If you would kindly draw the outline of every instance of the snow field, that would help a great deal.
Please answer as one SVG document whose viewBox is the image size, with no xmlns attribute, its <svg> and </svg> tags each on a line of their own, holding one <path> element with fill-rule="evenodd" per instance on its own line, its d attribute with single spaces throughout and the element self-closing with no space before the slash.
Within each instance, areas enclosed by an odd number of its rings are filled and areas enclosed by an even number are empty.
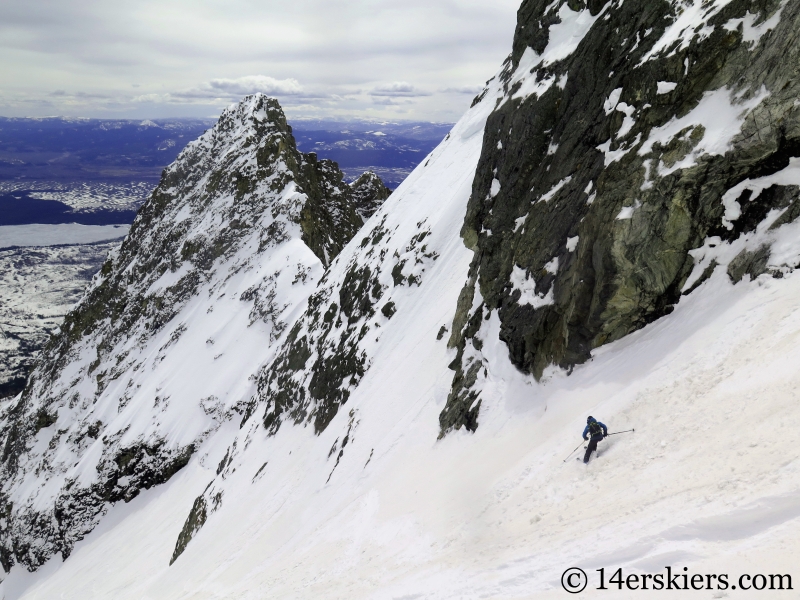
<svg viewBox="0 0 800 600">
<path fill-rule="evenodd" d="M 166 566 L 184 516 L 224 450 L 217 441 L 170 483 L 117 510 L 119 523 L 94 531 L 61 568 L 31 587 L 24 598 L 50 598 L 57 588 L 67 598 L 118 596 L 122 598 L 257 598 L 261 597 L 334 598 L 535 598 L 564 597 L 557 580 L 566 567 L 625 569 L 625 573 L 658 572 L 666 565 L 704 573 L 791 573 L 797 564 L 800 503 L 798 484 L 800 318 L 800 277 L 794 274 L 779 282 L 768 278 L 732 286 L 720 271 L 669 316 L 596 353 L 595 359 L 568 377 L 556 372 L 542 385 L 516 374 L 501 354 L 492 357 L 480 427 L 475 435 L 459 433 L 436 443 L 436 418 L 448 389 L 443 343 L 398 325 L 349 406 L 360 422 L 330 485 L 324 483 L 334 460 L 326 460 L 327 448 L 346 428 L 347 410 L 317 439 L 308 428 L 283 427 L 275 438 L 254 437 L 249 453 L 269 463 L 255 484 L 250 482 L 260 465 L 250 460 L 216 513 L 172 568 Z M 587 412 L 605 421 L 613 431 L 635 427 L 636 433 L 609 438 L 601 457 L 587 466 L 566 456 L 576 446 Z M 608 591 L 597 597 L 633 598 L 642 593 Z M 430 310 L 425 324 L 436 323 L 441 315 Z M 153 574 L 149 579 L 134 582 L 133 572 Z M 107 576 L 116 563 L 119 575 Z"/>
</svg>

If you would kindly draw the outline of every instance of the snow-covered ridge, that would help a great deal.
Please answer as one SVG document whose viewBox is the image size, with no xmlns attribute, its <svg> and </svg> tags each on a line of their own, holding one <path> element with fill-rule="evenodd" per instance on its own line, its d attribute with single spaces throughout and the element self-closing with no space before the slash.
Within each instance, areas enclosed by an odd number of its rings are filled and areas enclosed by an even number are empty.
<svg viewBox="0 0 800 600">
<path fill-rule="evenodd" d="M 216 126 L 185 148 L 139 213 L 124 244 L 111 255 L 57 335 L 50 341 L 22 396 L 4 407 L 0 424 L 4 447 L 0 498 L 7 514 L 0 551 L 6 570 L 17 561 L 36 568 L 57 551 L 66 557 L 77 540 L 94 527 L 112 502 L 128 501 L 145 489 L 165 481 L 186 464 L 201 442 L 242 410 L 239 404 L 253 392 L 249 376 L 256 373 L 305 301 L 327 264 L 362 225 L 349 188 L 335 164 L 299 153 L 278 102 L 256 94 L 225 110 Z"/>
<path fill-rule="evenodd" d="M 470 256 L 458 234 L 482 142 L 483 125 L 501 94 L 497 82 L 490 83 L 481 99 L 456 125 L 444 141 L 386 201 L 334 261 L 289 332 L 274 360 L 266 363 L 258 375 L 257 390 L 246 409 L 242 431 L 226 451 L 215 477 L 193 503 L 170 560 L 177 561 L 198 533 L 223 509 L 248 477 L 253 484 L 262 478 L 268 465 L 251 474 L 250 468 L 274 443 L 263 438 L 278 437 L 290 424 L 313 426 L 313 431 L 328 441 L 334 435 L 338 436 L 327 454 L 329 482 L 360 431 L 359 408 L 353 408 L 352 398 L 370 378 L 374 362 L 390 358 L 399 336 L 435 342 L 438 354 L 444 351 L 458 286 Z M 335 423 L 334 434 L 326 432 Z M 446 293 L 440 286 L 447 281 Z"/>
</svg>

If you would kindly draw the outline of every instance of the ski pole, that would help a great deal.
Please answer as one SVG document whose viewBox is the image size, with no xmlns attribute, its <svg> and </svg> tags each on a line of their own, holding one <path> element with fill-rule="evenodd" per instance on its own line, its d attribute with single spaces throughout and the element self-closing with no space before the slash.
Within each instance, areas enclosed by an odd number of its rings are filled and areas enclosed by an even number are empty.
<svg viewBox="0 0 800 600">
<path fill-rule="evenodd" d="M 607 437 L 612 435 L 616 435 L 624 433 L 633 432 L 636 430 L 634 429 L 630 429 L 632 430 L 626 430 L 624 431 L 607 434 L 606 438 Z"/>
<path fill-rule="evenodd" d="M 585 442 L 581 442 L 581 444 L 573 450 L 570 454 L 563 462 L 567 462 L 565 461 L 568 460 Z"/>
</svg>

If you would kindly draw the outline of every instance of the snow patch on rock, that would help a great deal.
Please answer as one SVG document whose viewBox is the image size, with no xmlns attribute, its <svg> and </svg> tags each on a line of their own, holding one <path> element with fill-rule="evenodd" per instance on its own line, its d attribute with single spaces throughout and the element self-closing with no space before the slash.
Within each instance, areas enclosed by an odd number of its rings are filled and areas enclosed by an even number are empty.
<svg viewBox="0 0 800 600">
<path fill-rule="evenodd" d="M 678 84 L 674 82 L 658 81 L 657 84 L 657 95 L 661 95 L 669 93 L 676 89 Z"/>
<path fill-rule="evenodd" d="M 755 201 L 764 190 L 774 185 L 785 186 L 800 186 L 800 158 L 795 157 L 790 159 L 789 165 L 780 171 L 757 179 L 747 179 L 729 190 L 723 195 L 722 202 L 725 208 L 725 213 L 722 220 L 723 225 L 729 230 L 733 229 L 733 222 L 741 216 L 741 206 L 738 200 L 747 189 L 752 193 L 748 201 Z"/>
<path fill-rule="evenodd" d="M 758 45 L 765 34 L 770 31 L 776 28 L 780 22 L 782 14 L 789 0 L 783 0 L 777 11 L 769 18 L 756 25 L 760 15 L 747 12 L 744 18 L 732 19 L 722 26 L 726 31 L 735 31 L 742 27 L 743 37 L 743 41 L 749 44 Z"/>
<path fill-rule="evenodd" d="M 598 19 L 603 15 L 610 5 L 609 3 L 595 16 L 591 15 L 589 9 L 574 11 L 565 2 L 557 12 L 561 22 L 550 26 L 548 44 L 542 54 L 538 54 L 533 48 L 527 47 L 510 82 L 510 88 L 521 83 L 519 90 L 513 95 L 513 99 L 524 99 L 532 95 L 542 96 L 555 82 L 563 88 L 566 84 L 566 77 L 559 80 L 554 76 L 538 81 L 534 71 L 540 67 L 545 67 L 568 57 L 575 51 Z"/>
<path fill-rule="evenodd" d="M 517 304 L 524 305 L 530 305 L 535 309 L 554 304 L 554 292 L 552 286 L 547 293 L 537 293 L 535 279 L 529 274 L 527 270 L 515 265 L 510 278 L 514 290 L 520 292 L 520 297 Z"/>
<path fill-rule="evenodd" d="M 679 135 L 685 136 L 697 127 L 703 127 L 703 136 L 688 155 L 669 169 L 659 168 L 662 177 L 676 170 L 690 167 L 696 164 L 696 159 L 703 155 L 723 155 L 729 149 L 731 141 L 740 133 L 746 116 L 770 95 L 766 88 L 762 87 L 748 99 L 736 102 L 730 90 L 723 88 L 705 93 L 698 105 L 682 117 L 675 117 L 665 125 L 652 129 L 648 137 L 637 151 L 640 156 L 645 156 L 652 152 L 655 143 L 665 145 Z"/>
</svg>

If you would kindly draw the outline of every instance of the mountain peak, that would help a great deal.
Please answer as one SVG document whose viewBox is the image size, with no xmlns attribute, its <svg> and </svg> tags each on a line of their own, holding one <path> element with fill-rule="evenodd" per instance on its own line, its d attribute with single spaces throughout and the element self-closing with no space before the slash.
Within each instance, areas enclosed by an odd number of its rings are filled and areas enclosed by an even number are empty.
<svg viewBox="0 0 800 600">
<path fill-rule="evenodd" d="M 58 551 L 67 557 L 76 541 L 93 528 L 111 504 L 132 499 L 145 489 L 167 480 L 186 464 L 203 440 L 240 413 L 250 382 L 237 376 L 246 370 L 253 376 L 269 355 L 269 348 L 285 335 L 292 312 L 302 308 L 322 273 L 362 225 L 351 191 L 336 164 L 299 152 L 278 100 L 257 93 L 224 110 L 217 124 L 183 150 L 139 212 L 124 243 L 111 254 L 77 306 L 66 318 L 60 332 L 46 346 L 22 395 L 2 415 L 4 450 L 0 467 L 0 500 L 10 524 L 0 543 L 0 557 L 7 571 L 16 561 L 36 568 Z M 251 347 L 246 359 L 237 355 L 241 347 Z M 34 482 L 47 483 L 46 495 Z"/>
</svg>

